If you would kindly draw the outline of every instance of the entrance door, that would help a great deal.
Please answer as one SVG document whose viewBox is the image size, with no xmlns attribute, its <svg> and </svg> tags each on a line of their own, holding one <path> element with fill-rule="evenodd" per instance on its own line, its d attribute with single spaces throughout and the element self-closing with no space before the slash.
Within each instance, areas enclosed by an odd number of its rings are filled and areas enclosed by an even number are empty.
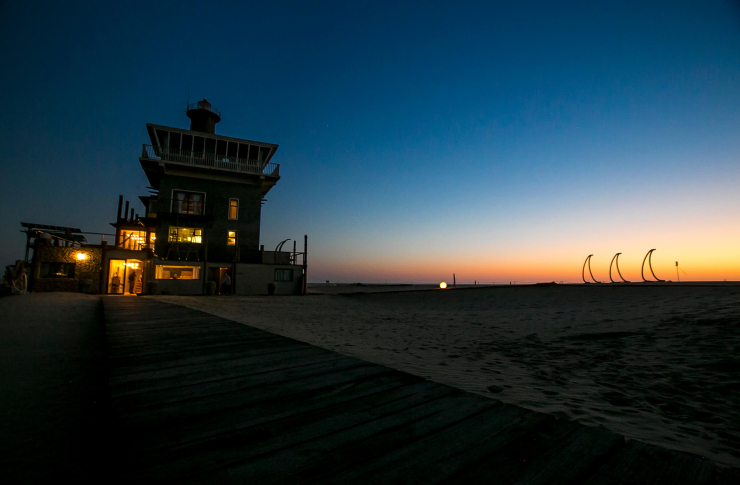
<svg viewBox="0 0 740 485">
<path fill-rule="evenodd" d="M 219 294 L 230 294 L 231 285 L 227 286 L 229 287 L 225 287 L 222 283 L 224 276 L 227 272 L 230 273 L 230 269 L 228 268 L 218 268 L 220 269 L 219 274 L 219 282 L 218 286 L 219 290 Z"/>
<path fill-rule="evenodd" d="M 112 294 L 123 294 L 124 290 L 124 286 L 126 269 L 126 260 L 112 259 L 109 262 L 108 280 L 107 293 Z"/>
<path fill-rule="evenodd" d="M 127 259 L 125 263 L 126 269 L 124 295 L 133 295 L 142 293 L 143 287 L 143 282 L 142 278 L 144 270 L 143 262 L 139 260 Z"/>
<path fill-rule="evenodd" d="M 225 273 L 230 271 L 230 267 L 208 267 L 208 277 L 207 281 L 212 281 L 216 283 L 216 294 L 221 294 L 224 289 L 222 284 L 222 280 Z"/>
</svg>

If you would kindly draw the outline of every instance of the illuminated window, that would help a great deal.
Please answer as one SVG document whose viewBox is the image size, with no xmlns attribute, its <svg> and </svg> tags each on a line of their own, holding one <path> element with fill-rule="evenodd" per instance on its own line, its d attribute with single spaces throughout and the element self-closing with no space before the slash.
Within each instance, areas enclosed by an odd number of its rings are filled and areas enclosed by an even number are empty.
<svg viewBox="0 0 740 485">
<path fill-rule="evenodd" d="M 195 243 L 202 243 L 202 229 L 186 228 L 170 226 L 168 240 L 170 242 Z"/>
<path fill-rule="evenodd" d="M 172 209 L 173 213 L 199 215 L 203 215 L 203 210 L 205 195 L 204 193 L 178 191 L 174 191 L 173 194 Z"/>
<path fill-rule="evenodd" d="M 199 279 L 200 267 L 196 266 L 174 266 L 156 265 L 155 270 L 155 279 L 171 279 L 194 280 Z"/>
<path fill-rule="evenodd" d="M 146 231 L 135 231 L 121 230 L 121 241 L 119 246 L 125 249 L 140 250 L 145 245 L 146 241 Z"/>
<path fill-rule="evenodd" d="M 276 269 L 275 271 L 274 280 L 277 282 L 289 282 L 293 281 L 293 269 Z"/>
<path fill-rule="evenodd" d="M 234 231 L 228 231 L 228 245 L 235 245 L 236 239 L 236 232 Z"/>
<path fill-rule="evenodd" d="M 229 213 L 228 218 L 234 220 L 238 219 L 238 199 L 230 199 L 229 208 Z"/>
</svg>

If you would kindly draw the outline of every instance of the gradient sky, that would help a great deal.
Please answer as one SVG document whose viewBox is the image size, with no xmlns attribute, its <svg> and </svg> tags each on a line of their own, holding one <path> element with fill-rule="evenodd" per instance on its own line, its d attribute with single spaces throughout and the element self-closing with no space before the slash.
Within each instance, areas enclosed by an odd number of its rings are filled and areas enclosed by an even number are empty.
<svg viewBox="0 0 740 485">
<path fill-rule="evenodd" d="M 422 282 L 450 281 L 454 271 L 459 282 L 580 281 L 583 260 L 590 253 L 595 278 L 607 281 L 610 257 L 621 251 L 620 267 L 625 278 L 639 281 L 640 263 L 648 249 L 657 248 L 652 264 L 658 277 L 675 280 L 675 260 L 689 280 L 740 280 L 740 5 L 734 1 L 610 2 L 363 2 L 171 2 L 123 2 L 116 7 L 105 2 L 10 2 L 0 20 L 1 57 L 0 173 L 4 189 L 0 198 L 0 264 L 24 257 L 20 221 L 79 227 L 86 231 L 111 232 L 119 193 L 134 202 L 148 184 L 138 162 L 147 122 L 186 128 L 185 101 L 208 98 L 223 114 L 216 133 L 280 144 L 273 161 L 281 164 L 281 178 L 262 210 L 262 243 L 272 249 L 281 239 L 309 237 L 309 281 Z"/>
</svg>

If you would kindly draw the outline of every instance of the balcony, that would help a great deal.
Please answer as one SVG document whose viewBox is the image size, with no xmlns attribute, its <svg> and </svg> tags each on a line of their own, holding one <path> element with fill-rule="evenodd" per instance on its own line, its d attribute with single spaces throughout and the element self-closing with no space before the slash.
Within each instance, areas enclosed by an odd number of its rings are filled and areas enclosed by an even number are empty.
<svg viewBox="0 0 740 485">
<path fill-rule="evenodd" d="M 163 148 L 144 144 L 141 159 L 157 161 L 222 170 L 233 172 L 253 174 L 272 177 L 279 177 L 279 164 L 262 162 L 257 160 L 250 160 L 202 152 L 197 152 L 172 148 Z"/>
</svg>

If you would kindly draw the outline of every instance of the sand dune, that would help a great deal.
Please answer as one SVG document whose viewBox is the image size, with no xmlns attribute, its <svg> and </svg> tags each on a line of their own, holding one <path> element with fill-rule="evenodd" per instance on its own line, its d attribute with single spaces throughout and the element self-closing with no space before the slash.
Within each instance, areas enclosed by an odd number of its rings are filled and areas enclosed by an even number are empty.
<svg viewBox="0 0 740 485">
<path fill-rule="evenodd" d="M 461 290 L 366 294 L 350 296 L 312 295 L 305 297 L 156 297 L 354 356 L 538 411 L 563 416 L 591 426 L 603 426 L 633 438 L 671 448 L 696 453 L 733 466 L 740 466 L 740 287 L 624 287 L 590 286 L 519 287 Z"/>
</svg>

